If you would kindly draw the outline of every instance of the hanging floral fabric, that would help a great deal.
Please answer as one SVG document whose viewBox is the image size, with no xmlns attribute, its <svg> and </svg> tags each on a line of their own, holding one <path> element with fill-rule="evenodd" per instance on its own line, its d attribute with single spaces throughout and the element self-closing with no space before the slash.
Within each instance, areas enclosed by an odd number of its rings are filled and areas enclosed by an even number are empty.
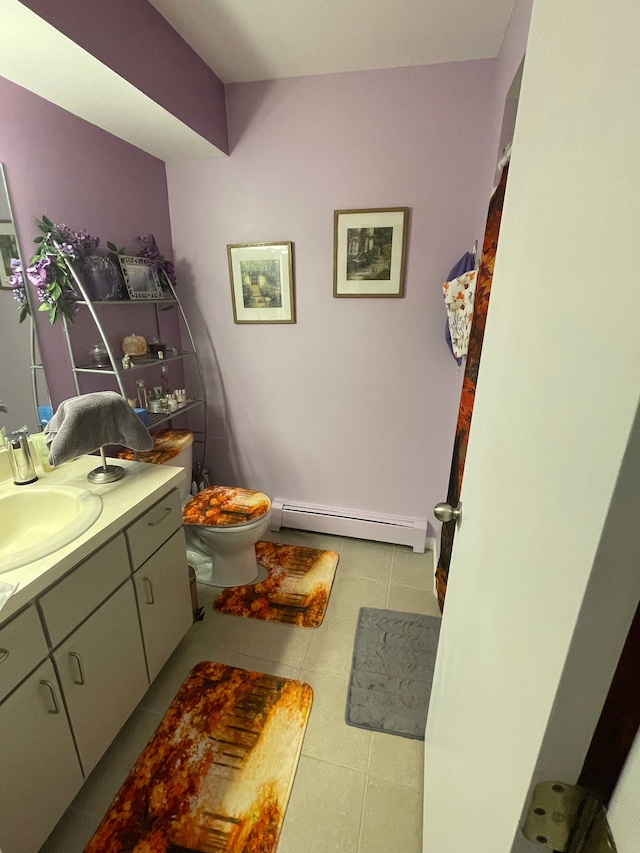
<svg viewBox="0 0 640 853">
<path fill-rule="evenodd" d="M 474 247 L 474 252 L 466 252 L 448 273 L 447 280 L 449 282 L 465 273 L 470 271 L 476 268 L 476 252 Z M 454 356 L 448 319 L 448 316 L 445 322 L 445 339 L 449 349 L 459 366 L 462 364 L 462 358 Z"/>
<path fill-rule="evenodd" d="M 477 274 L 477 270 L 471 270 L 454 279 L 443 284 L 443 289 L 448 317 L 448 322 L 451 339 L 452 350 L 455 357 L 459 360 L 467 354 L 473 315 Z"/>
</svg>

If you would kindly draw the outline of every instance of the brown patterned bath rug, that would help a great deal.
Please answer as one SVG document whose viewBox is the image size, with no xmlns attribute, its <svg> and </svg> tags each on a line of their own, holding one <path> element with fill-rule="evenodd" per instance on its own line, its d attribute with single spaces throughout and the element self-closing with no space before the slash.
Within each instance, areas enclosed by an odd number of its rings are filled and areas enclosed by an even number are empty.
<svg viewBox="0 0 640 853">
<path fill-rule="evenodd" d="M 266 568 L 269 574 L 265 580 L 255 584 L 227 588 L 220 593 L 213 604 L 214 609 L 222 613 L 269 621 L 280 622 L 300 627 L 316 628 L 320 625 L 324 617 L 339 558 L 336 552 L 261 541 L 256 544 L 257 561 Z"/>
<path fill-rule="evenodd" d="M 312 703 L 312 688 L 306 683 L 208 662 L 197 664 L 184 683 L 117 795 L 84 853 L 169 853 L 176 850 L 197 853 L 272 853 L 276 850 Z"/>
</svg>

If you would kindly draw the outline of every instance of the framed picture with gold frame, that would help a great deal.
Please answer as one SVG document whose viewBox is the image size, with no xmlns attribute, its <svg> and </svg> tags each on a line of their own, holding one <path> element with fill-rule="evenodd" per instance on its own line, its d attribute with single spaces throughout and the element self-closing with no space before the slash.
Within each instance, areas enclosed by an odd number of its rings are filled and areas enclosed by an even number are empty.
<svg viewBox="0 0 640 853">
<path fill-rule="evenodd" d="M 349 210 L 334 211 L 334 297 L 402 297 L 404 293 L 404 275 L 409 207 Z"/>
<path fill-rule="evenodd" d="M 227 248 L 234 320 L 236 324 L 247 323 L 295 323 L 292 247 L 292 242 L 274 242 L 270 243 L 228 244 Z"/>
</svg>

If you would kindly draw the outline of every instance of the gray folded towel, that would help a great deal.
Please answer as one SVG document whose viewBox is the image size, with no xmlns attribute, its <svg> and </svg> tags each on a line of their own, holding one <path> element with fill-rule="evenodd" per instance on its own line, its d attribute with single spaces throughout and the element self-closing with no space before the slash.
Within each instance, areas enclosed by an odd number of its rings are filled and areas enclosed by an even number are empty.
<svg viewBox="0 0 640 853">
<path fill-rule="evenodd" d="M 56 466 L 80 455 L 91 453 L 105 445 L 112 444 L 120 444 L 133 450 L 144 451 L 153 449 L 153 440 L 148 430 L 129 405 L 126 399 L 113 391 L 104 391 L 74 397 L 62 402 L 53 416 L 45 427 L 46 443 L 49 448 L 49 464 Z"/>
</svg>

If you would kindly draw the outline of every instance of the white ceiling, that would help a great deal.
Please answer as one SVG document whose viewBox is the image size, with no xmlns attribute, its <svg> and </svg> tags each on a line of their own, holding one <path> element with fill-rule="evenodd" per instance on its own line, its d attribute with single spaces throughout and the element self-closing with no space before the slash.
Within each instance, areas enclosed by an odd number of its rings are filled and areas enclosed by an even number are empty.
<svg viewBox="0 0 640 853">
<path fill-rule="evenodd" d="M 388 68 L 495 57 L 499 51 L 515 0 L 152 0 L 151 0 L 152 4 L 218 76 L 225 83 L 271 79 L 369 69 Z"/>
<path fill-rule="evenodd" d="M 486 58 L 497 57 L 515 0 L 351 0 L 149 0 L 225 83 Z M 209 159 L 223 154 L 215 146 L 42 19 L 18 0 L 0 0 L 0 20 L 11 37 L 0 52 L 0 74 L 37 94 L 163 160 Z"/>
</svg>

